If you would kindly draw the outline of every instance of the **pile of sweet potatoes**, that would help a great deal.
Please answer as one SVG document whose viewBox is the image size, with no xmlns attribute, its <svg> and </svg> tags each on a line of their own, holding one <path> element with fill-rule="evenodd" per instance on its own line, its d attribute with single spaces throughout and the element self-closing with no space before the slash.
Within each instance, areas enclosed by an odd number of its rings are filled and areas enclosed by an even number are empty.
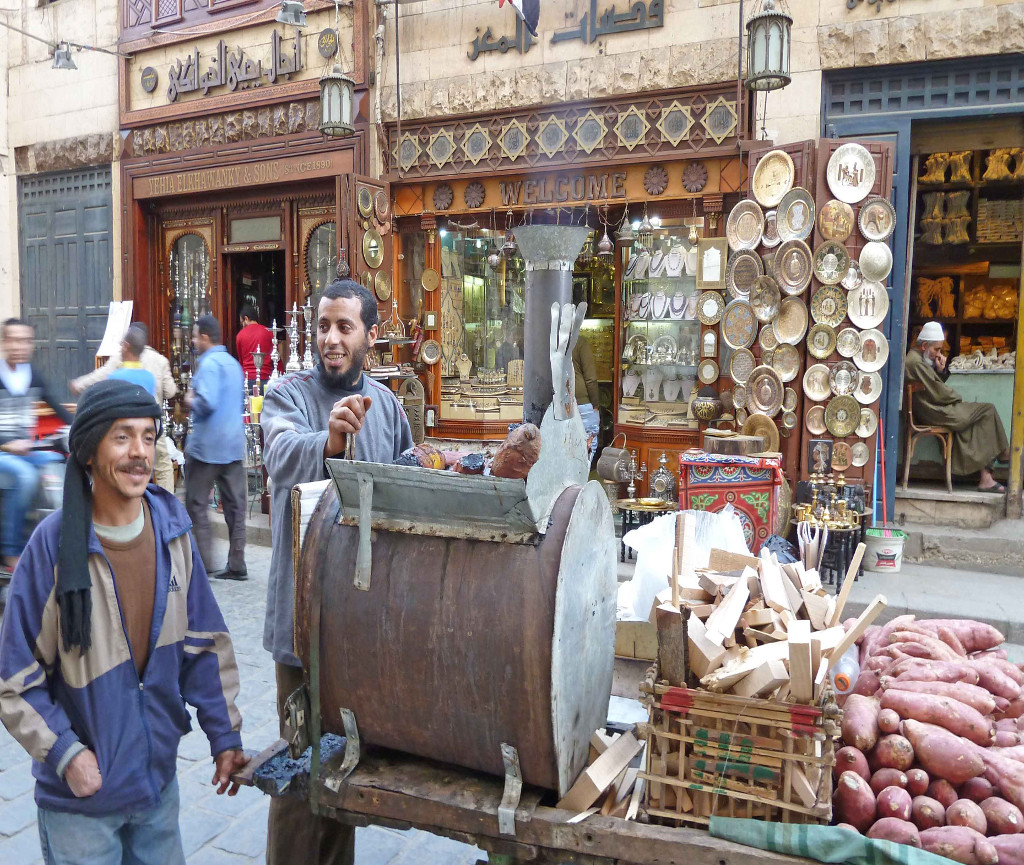
<svg viewBox="0 0 1024 865">
<path fill-rule="evenodd" d="M 843 707 L 842 746 L 836 753 L 834 811 L 837 822 L 871 837 L 911 845 L 968 865 L 1024 865 L 1024 671 L 1007 660 L 1001 632 L 986 624 L 965 620 L 916 620 L 914 616 L 901 616 L 882 626 L 869 628 L 859 642 L 861 673 Z"/>
</svg>

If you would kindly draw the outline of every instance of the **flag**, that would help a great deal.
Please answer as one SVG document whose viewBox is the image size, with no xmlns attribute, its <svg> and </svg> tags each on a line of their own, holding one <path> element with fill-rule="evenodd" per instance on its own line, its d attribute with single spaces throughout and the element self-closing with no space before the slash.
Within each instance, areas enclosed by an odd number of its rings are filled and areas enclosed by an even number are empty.
<svg viewBox="0 0 1024 865">
<path fill-rule="evenodd" d="M 499 0 L 499 9 L 503 6 L 505 2 L 509 2 L 512 6 L 519 17 L 524 23 L 533 37 L 536 38 L 538 35 L 537 27 L 539 18 L 539 4 L 540 0 Z"/>
</svg>

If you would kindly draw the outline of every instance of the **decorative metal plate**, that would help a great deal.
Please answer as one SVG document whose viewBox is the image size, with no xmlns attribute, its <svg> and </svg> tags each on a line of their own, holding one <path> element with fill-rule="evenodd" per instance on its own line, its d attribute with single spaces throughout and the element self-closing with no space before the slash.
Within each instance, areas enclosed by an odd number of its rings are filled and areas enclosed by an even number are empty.
<svg viewBox="0 0 1024 865">
<path fill-rule="evenodd" d="M 747 404 L 753 412 L 760 412 L 770 417 L 774 417 L 781 408 L 784 396 L 784 386 L 777 372 L 771 367 L 762 364 L 753 370 L 747 382 Z"/>
<path fill-rule="evenodd" d="M 878 426 L 878 420 L 877 416 L 873 410 L 867 407 L 860 407 L 860 419 L 855 433 L 862 438 L 869 438 L 873 436 L 877 430 Z"/>
<path fill-rule="evenodd" d="M 824 415 L 826 406 L 819 404 L 810 407 L 805 414 L 805 426 L 810 433 L 814 435 L 823 435 L 827 430 Z"/>
<path fill-rule="evenodd" d="M 784 391 L 783 410 L 791 412 L 795 411 L 798 404 L 798 393 L 791 387 L 786 387 Z"/>
<path fill-rule="evenodd" d="M 774 353 L 771 366 L 779 375 L 782 382 L 787 383 L 796 378 L 799 372 L 800 362 L 800 353 L 794 345 L 784 344 L 778 347 Z"/>
<path fill-rule="evenodd" d="M 756 436 L 761 437 L 764 443 L 764 452 L 777 452 L 779 448 L 780 437 L 778 428 L 770 416 L 757 412 L 752 412 L 742 425 L 741 434 L 747 436 Z"/>
<path fill-rule="evenodd" d="M 875 180 L 875 164 L 870 152 L 860 144 L 850 143 L 840 146 L 830 157 L 826 171 L 826 178 L 830 189 L 835 197 L 841 201 L 852 204 L 862 201 L 870 192 Z"/>
<path fill-rule="evenodd" d="M 831 367 L 829 374 L 829 383 L 831 392 L 837 396 L 851 396 L 856 389 L 861 372 L 849 361 L 840 361 Z"/>
<path fill-rule="evenodd" d="M 814 253 L 813 267 L 815 276 L 825 285 L 837 285 L 848 272 L 850 259 L 845 247 L 836 241 L 825 241 L 817 247 Z"/>
<path fill-rule="evenodd" d="M 832 470 L 838 472 L 846 471 L 851 466 L 852 458 L 852 450 L 849 444 L 843 441 L 837 441 L 833 443 L 831 466 Z"/>
<path fill-rule="evenodd" d="M 760 256 L 751 251 L 741 251 L 731 256 L 728 262 L 726 272 L 726 286 L 730 297 L 746 299 L 756 282 L 763 274 L 763 266 Z"/>
<path fill-rule="evenodd" d="M 437 340 L 431 339 L 425 341 L 422 345 L 420 351 L 420 359 L 425 363 L 429 365 L 434 365 L 440 360 L 442 352 L 441 344 Z"/>
<path fill-rule="evenodd" d="M 778 342 L 794 345 L 798 344 L 807 331 L 808 321 L 808 313 L 807 306 L 800 297 L 785 297 L 780 303 L 778 315 L 772 325 Z"/>
<path fill-rule="evenodd" d="M 427 291 L 431 292 L 437 289 L 440 284 L 440 276 L 435 269 L 427 267 L 423 271 L 421 277 L 421 286 Z"/>
<path fill-rule="evenodd" d="M 838 333 L 836 341 L 836 349 L 842 357 L 850 359 L 859 353 L 861 344 L 861 336 L 859 331 L 851 327 L 847 327 Z"/>
<path fill-rule="evenodd" d="M 764 231 L 764 224 L 765 220 L 763 212 L 756 202 L 749 200 L 745 200 L 738 203 L 732 210 L 729 215 L 726 226 L 726 236 L 730 248 L 735 251 L 752 250 L 759 244 Z"/>
<path fill-rule="evenodd" d="M 781 242 L 777 228 L 777 210 L 770 210 L 764 213 L 765 221 L 764 229 L 761 241 L 761 245 L 766 248 L 773 248 Z"/>
<path fill-rule="evenodd" d="M 860 407 L 852 396 L 841 395 L 833 398 L 827 405 L 825 411 L 825 420 L 827 431 L 837 438 L 843 438 L 850 435 L 855 431 L 860 419 Z"/>
<path fill-rule="evenodd" d="M 796 414 L 792 411 L 788 410 L 784 410 L 782 417 L 782 426 L 787 432 L 793 430 L 797 425 L 798 420 Z"/>
<path fill-rule="evenodd" d="M 739 385 L 745 385 L 756 364 L 753 353 L 747 348 L 739 348 L 733 354 L 729 366 L 730 376 L 735 383 Z"/>
<path fill-rule="evenodd" d="M 720 321 L 725 308 L 725 302 L 721 294 L 715 291 L 705 291 L 699 296 L 697 306 L 697 315 L 699 320 L 706 325 L 714 325 Z"/>
<path fill-rule="evenodd" d="M 868 241 L 885 241 L 893 234 L 896 220 L 895 208 L 888 200 L 880 196 L 871 196 L 861 206 L 858 221 L 861 233 Z"/>
<path fill-rule="evenodd" d="M 750 293 L 750 302 L 757 320 L 762 323 L 770 323 L 777 315 L 781 297 L 777 284 L 771 276 L 761 276 L 755 283 Z"/>
<path fill-rule="evenodd" d="M 799 295 L 805 290 L 810 282 L 813 271 L 812 256 L 811 250 L 803 240 L 790 240 L 780 246 L 775 256 L 774 264 L 776 280 L 782 292 L 789 295 Z"/>
<path fill-rule="evenodd" d="M 741 407 L 736 409 L 735 413 L 736 423 L 741 425 L 746 422 L 748 415 L 746 409 Z"/>
<path fill-rule="evenodd" d="M 775 352 L 778 346 L 773 349 L 762 349 L 760 356 L 760 364 L 768 366 L 772 366 Z"/>
<path fill-rule="evenodd" d="M 891 272 L 893 264 L 893 258 L 892 253 L 887 243 L 878 241 L 871 241 L 864 245 L 859 257 L 859 267 L 864 279 L 869 281 L 884 282 Z"/>
<path fill-rule="evenodd" d="M 841 289 L 835 286 L 824 286 L 812 295 L 810 310 L 814 321 L 821 324 L 825 324 L 834 329 L 840 325 L 847 313 L 847 297 Z"/>
<path fill-rule="evenodd" d="M 859 287 L 851 291 L 848 296 L 848 315 L 852 323 L 859 328 L 866 329 L 877 327 L 883 322 L 887 314 L 889 306 L 889 300 L 886 288 L 880 283 L 865 280 Z"/>
<path fill-rule="evenodd" d="M 782 150 L 773 150 L 763 156 L 755 168 L 751 182 L 751 188 L 756 199 L 764 207 L 774 207 L 779 204 L 786 193 L 792 188 L 795 176 L 795 168 L 791 157 Z"/>
<path fill-rule="evenodd" d="M 666 363 L 673 362 L 676 356 L 678 347 L 676 340 L 672 335 L 665 334 L 656 338 L 652 345 L 652 363 Z"/>
<path fill-rule="evenodd" d="M 854 224 L 854 213 L 851 205 L 836 199 L 830 199 L 820 210 L 818 214 L 818 228 L 823 239 L 842 243 L 849 237 L 853 230 Z"/>
<path fill-rule="evenodd" d="M 705 384 L 713 384 L 719 377 L 719 368 L 717 362 L 711 359 L 704 359 L 698 365 L 698 379 Z"/>
<path fill-rule="evenodd" d="M 854 467 L 863 467 L 869 461 L 870 455 L 869 447 L 863 442 L 855 442 L 851 449 L 851 462 Z"/>
<path fill-rule="evenodd" d="M 841 284 L 844 289 L 851 291 L 857 288 L 862 284 L 863 280 L 859 265 L 856 261 L 851 260 L 846 274 L 841 281 Z"/>
<path fill-rule="evenodd" d="M 368 290 L 372 292 L 374 291 L 374 286 L 373 273 L 369 271 L 364 271 L 360 278 L 361 284 Z"/>
<path fill-rule="evenodd" d="M 814 364 L 805 371 L 803 378 L 803 389 L 806 396 L 813 401 L 819 402 L 827 399 L 831 392 L 829 381 L 829 370 L 825 364 Z"/>
<path fill-rule="evenodd" d="M 371 228 L 364 233 L 362 244 L 362 255 L 366 265 L 372 269 L 376 269 L 382 264 L 384 255 L 383 240 L 381 236 L 375 229 Z M 372 196 L 371 198 L 371 208 L 372 206 Z"/>
<path fill-rule="evenodd" d="M 811 233 L 814 227 L 814 217 L 815 211 L 813 199 L 807 190 L 800 187 L 796 187 L 787 192 L 777 208 L 777 230 L 781 241 L 798 240 L 805 240 Z"/>
<path fill-rule="evenodd" d="M 747 397 L 745 385 L 737 384 L 733 389 L 733 404 L 736 409 L 745 408 Z"/>
<path fill-rule="evenodd" d="M 748 301 L 741 299 L 736 299 L 728 303 L 722 316 L 721 325 L 722 336 L 727 345 L 735 349 L 746 348 L 754 342 L 757 332 L 757 322 L 752 307 Z"/>
<path fill-rule="evenodd" d="M 816 323 L 809 329 L 807 340 L 808 352 L 815 358 L 819 360 L 826 360 L 835 351 L 837 340 L 835 331 L 831 326 L 821 323 Z"/>
<path fill-rule="evenodd" d="M 390 211 L 390 205 L 388 195 L 382 190 L 378 190 L 374 196 L 374 208 L 376 217 L 379 222 L 384 222 L 387 218 Z"/>
<path fill-rule="evenodd" d="M 882 385 L 882 380 L 879 372 L 865 372 L 860 375 L 859 383 L 854 393 L 856 400 L 863 405 L 870 405 L 878 401 L 881 395 Z"/>
<path fill-rule="evenodd" d="M 364 218 L 369 218 L 373 215 L 374 204 L 372 191 L 368 187 L 362 186 L 358 189 L 357 196 L 357 206 L 359 214 Z"/>
<path fill-rule="evenodd" d="M 767 351 L 771 351 L 778 347 L 779 343 L 778 338 L 773 327 L 763 327 L 759 334 L 759 345 L 761 346 L 762 352 Z"/>
<path fill-rule="evenodd" d="M 392 286 L 391 277 L 388 272 L 382 270 L 375 273 L 374 284 L 374 291 L 379 301 L 384 302 L 390 300 L 392 292 Z"/>
<path fill-rule="evenodd" d="M 867 329 L 860 334 L 861 340 L 860 350 L 853 356 L 853 361 L 859 369 L 868 372 L 874 372 L 880 370 L 888 360 L 889 352 L 889 344 L 885 336 L 878 329 Z"/>
</svg>

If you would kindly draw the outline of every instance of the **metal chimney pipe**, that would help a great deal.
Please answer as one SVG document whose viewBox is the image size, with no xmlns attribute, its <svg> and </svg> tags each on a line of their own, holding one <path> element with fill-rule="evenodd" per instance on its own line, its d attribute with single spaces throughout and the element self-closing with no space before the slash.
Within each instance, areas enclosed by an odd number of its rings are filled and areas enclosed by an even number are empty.
<svg viewBox="0 0 1024 865">
<path fill-rule="evenodd" d="M 514 229 L 515 238 L 526 264 L 526 278 L 525 285 L 526 307 L 524 330 L 524 422 L 540 425 L 544 415 L 553 398 L 550 352 L 551 304 L 572 303 L 572 273 L 574 263 L 590 232 L 587 226 L 529 225 Z"/>
</svg>

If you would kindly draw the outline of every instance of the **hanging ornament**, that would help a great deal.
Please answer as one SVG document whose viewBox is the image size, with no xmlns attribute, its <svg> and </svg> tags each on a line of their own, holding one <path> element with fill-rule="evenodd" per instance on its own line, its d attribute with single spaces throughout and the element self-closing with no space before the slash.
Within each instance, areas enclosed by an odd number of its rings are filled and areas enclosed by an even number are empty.
<svg viewBox="0 0 1024 865">
<path fill-rule="evenodd" d="M 632 243 L 635 239 L 635 235 L 629 217 L 628 205 L 626 206 L 621 223 L 615 234 L 616 240 L 623 243 Z"/>
<path fill-rule="evenodd" d="M 599 257 L 606 258 L 612 257 L 614 253 L 614 244 L 608 234 L 607 211 L 606 207 L 606 213 L 601 219 L 604 229 L 602 236 L 598 242 L 597 247 L 597 254 Z"/>
</svg>

